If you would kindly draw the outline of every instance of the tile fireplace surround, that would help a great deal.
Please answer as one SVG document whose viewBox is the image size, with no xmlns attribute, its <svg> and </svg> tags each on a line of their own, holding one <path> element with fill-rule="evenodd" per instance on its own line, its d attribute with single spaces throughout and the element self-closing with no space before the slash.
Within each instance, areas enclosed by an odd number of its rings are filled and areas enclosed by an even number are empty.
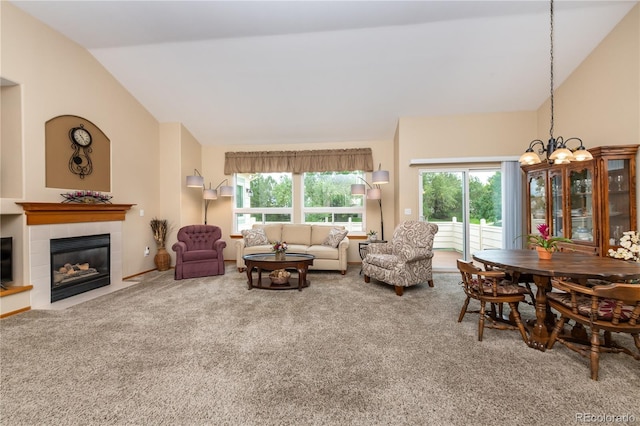
<svg viewBox="0 0 640 426">
<path fill-rule="evenodd" d="M 31 293 L 31 309 L 62 309 L 129 286 L 136 282 L 122 282 L 122 222 L 126 212 L 132 205 L 114 205 L 110 204 L 98 205 L 79 205 L 46 203 L 21 203 L 27 215 L 28 235 L 28 263 L 30 282 L 33 286 Z M 55 302 L 51 303 L 51 287 L 50 240 L 55 239 L 90 235 L 109 234 L 111 242 L 110 262 L 111 284 L 106 286 Z"/>
</svg>

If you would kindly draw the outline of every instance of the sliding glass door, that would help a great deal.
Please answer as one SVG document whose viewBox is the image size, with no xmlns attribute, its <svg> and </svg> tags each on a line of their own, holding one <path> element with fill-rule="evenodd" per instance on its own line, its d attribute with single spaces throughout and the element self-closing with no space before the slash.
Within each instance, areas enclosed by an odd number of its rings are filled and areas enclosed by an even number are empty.
<svg viewBox="0 0 640 426">
<path fill-rule="evenodd" d="M 443 270 L 455 270 L 457 258 L 470 259 L 472 252 L 484 249 L 502 247 L 502 190 L 501 173 L 498 167 L 481 169 L 477 168 L 424 169 L 420 171 L 420 215 L 422 220 L 437 223 L 440 228 L 434 242 L 434 269 Z"/>
</svg>

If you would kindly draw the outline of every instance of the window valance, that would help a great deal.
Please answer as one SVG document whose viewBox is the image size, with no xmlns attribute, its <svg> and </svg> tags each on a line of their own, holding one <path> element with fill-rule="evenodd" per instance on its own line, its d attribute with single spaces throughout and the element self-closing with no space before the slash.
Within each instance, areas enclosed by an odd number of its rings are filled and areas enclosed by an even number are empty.
<svg viewBox="0 0 640 426">
<path fill-rule="evenodd" d="M 225 158 L 224 175 L 230 175 L 237 173 L 255 173 L 288 172 L 294 173 L 336 171 L 352 171 L 359 170 L 373 172 L 373 160 L 371 148 L 358 148 L 353 149 L 312 150 L 294 151 L 267 151 L 245 152 L 225 152 Z"/>
</svg>

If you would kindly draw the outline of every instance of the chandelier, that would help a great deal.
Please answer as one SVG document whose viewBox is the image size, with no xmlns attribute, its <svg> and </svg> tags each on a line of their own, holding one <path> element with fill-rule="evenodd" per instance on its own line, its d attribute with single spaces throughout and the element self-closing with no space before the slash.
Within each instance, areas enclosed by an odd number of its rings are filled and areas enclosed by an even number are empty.
<svg viewBox="0 0 640 426">
<path fill-rule="evenodd" d="M 518 161 L 524 165 L 529 165 L 541 163 L 541 156 L 546 154 L 548 163 L 553 164 L 561 164 L 568 163 L 572 161 L 584 161 L 593 159 L 592 154 L 585 148 L 581 139 L 576 137 L 565 139 L 561 136 L 554 138 L 553 132 L 554 128 L 554 60 L 553 51 L 554 41 L 553 37 L 554 31 L 554 27 L 553 23 L 554 13 L 553 0 L 550 3 L 550 132 L 549 130 L 550 138 L 546 145 L 542 140 L 538 139 L 531 141 L 528 148 Z M 576 149 L 571 149 L 566 145 L 570 142 L 578 142 L 579 144 Z M 537 153 L 533 148 L 538 146 Z"/>
</svg>

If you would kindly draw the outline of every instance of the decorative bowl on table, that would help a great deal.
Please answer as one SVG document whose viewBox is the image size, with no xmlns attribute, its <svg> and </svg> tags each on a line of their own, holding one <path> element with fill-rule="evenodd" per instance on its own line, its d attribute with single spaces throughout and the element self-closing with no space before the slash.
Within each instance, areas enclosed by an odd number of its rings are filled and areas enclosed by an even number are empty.
<svg viewBox="0 0 640 426">
<path fill-rule="evenodd" d="M 273 270 L 269 275 L 270 280 L 271 279 L 272 284 L 287 284 L 291 275 L 291 273 L 283 269 Z"/>
</svg>

